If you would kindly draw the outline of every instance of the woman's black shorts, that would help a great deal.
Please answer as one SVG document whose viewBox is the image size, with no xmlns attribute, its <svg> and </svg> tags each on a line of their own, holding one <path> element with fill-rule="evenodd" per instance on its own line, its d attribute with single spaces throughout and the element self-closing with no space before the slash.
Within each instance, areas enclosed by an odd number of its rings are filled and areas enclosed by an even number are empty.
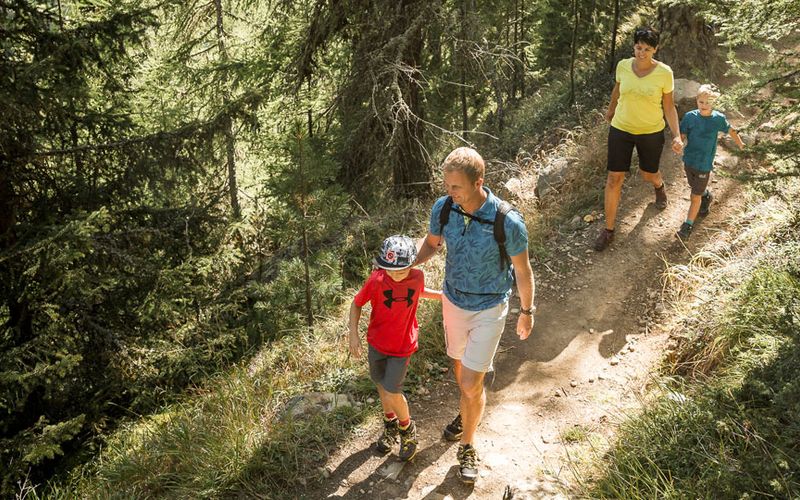
<svg viewBox="0 0 800 500">
<path fill-rule="evenodd" d="M 651 173 L 658 172 L 662 150 L 665 142 L 663 130 L 649 134 L 631 134 L 610 126 L 608 138 L 608 157 L 607 170 L 615 172 L 630 172 L 633 148 L 636 147 L 639 160 L 639 169 Z"/>
</svg>

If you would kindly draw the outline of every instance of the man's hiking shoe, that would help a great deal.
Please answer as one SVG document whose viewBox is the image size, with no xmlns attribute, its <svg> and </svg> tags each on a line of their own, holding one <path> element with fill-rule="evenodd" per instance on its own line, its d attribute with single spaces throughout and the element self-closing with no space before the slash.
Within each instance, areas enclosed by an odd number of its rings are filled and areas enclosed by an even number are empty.
<svg viewBox="0 0 800 500">
<path fill-rule="evenodd" d="M 460 414 L 458 414 L 453 421 L 444 428 L 443 435 L 444 438 L 449 441 L 456 441 L 460 440 L 463 432 L 462 420 Z"/>
<path fill-rule="evenodd" d="M 709 207 L 713 200 L 713 195 L 708 190 L 702 197 L 700 206 L 698 214 L 701 216 L 706 216 L 710 212 Z"/>
<path fill-rule="evenodd" d="M 595 251 L 599 252 L 604 250 L 613 242 L 614 236 L 614 231 L 610 231 L 606 228 L 602 228 L 595 241 L 594 246 Z"/>
<path fill-rule="evenodd" d="M 662 181 L 662 186 L 659 188 L 655 188 L 655 205 L 658 210 L 664 210 L 667 206 L 668 202 L 667 201 L 667 197 L 665 187 L 665 185 Z"/>
<path fill-rule="evenodd" d="M 416 426 L 414 420 L 409 425 L 405 430 L 399 428 L 400 443 L 399 458 L 404 461 L 409 461 L 414 458 L 417 452 L 418 440 L 417 442 Z"/>
<path fill-rule="evenodd" d="M 375 447 L 378 452 L 384 454 L 389 453 L 392 449 L 393 445 L 397 443 L 399 431 L 398 424 L 398 420 L 396 418 L 389 420 L 384 420 L 384 431 L 377 441 Z"/>
<path fill-rule="evenodd" d="M 477 452 L 473 446 L 469 444 L 460 444 L 457 454 L 457 458 L 459 463 L 459 477 L 464 483 L 473 484 L 478 476 L 477 464 L 478 460 Z"/>
<path fill-rule="evenodd" d="M 689 238 L 693 227 L 693 225 L 686 222 L 684 222 L 681 227 L 676 233 L 676 235 L 680 240 L 685 241 Z"/>
</svg>

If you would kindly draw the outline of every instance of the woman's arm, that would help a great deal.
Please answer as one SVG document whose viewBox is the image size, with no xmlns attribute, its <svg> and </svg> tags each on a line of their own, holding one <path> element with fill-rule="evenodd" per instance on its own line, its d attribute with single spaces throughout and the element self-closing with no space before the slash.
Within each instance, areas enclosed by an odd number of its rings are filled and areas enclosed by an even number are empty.
<svg viewBox="0 0 800 500">
<path fill-rule="evenodd" d="M 673 92 L 663 94 L 662 103 L 665 117 L 673 137 L 672 144 L 673 151 L 677 154 L 681 154 L 684 146 L 683 141 L 681 137 L 677 112 L 674 102 L 674 96 Z"/>
<path fill-rule="evenodd" d="M 611 98 L 608 109 L 605 116 L 607 122 L 611 123 L 612 119 L 613 119 L 618 102 L 620 94 L 620 83 L 617 81 L 612 91 Z"/>
</svg>

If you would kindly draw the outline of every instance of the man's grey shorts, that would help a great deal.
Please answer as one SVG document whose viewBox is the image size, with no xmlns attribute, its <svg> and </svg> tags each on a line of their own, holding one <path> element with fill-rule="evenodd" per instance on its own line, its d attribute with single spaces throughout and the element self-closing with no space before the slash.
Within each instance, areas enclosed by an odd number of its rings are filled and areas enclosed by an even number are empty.
<svg viewBox="0 0 800 500">
<path fill-rule="evenodd" d="M 368 357 L 370 376 L 373 381 L 381 386 L 388 392 L 397 394 L 402 392 L 403 383 L 405 378 L 410 360 L 410 356 L 404 357 L 389 356 L 378 351 L 370 345 L 368 349 Z"/>
</svg>

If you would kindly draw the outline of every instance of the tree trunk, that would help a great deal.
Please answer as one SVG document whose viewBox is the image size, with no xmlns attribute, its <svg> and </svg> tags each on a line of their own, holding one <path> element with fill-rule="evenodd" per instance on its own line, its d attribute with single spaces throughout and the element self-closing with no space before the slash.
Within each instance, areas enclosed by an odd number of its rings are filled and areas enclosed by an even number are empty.
<svg viewBox="0 0 800 500">
<path fill-rule="evenodd" d="M 620 8 L 619 0 L 614 0 L 614 11 L 613 24 L 611 32 L 611 36 L 609 56 L 609 74 L 614 74 L 615 64 L 616 53 L 615 55 L 617 33 L 618 29 L 619 22 Z"/>
<path fill-rule="evenodd" d="M 499 78 L 496 69 L 493 80 L 493 85 L 495 90 L 496 108 L 496 120 L 498 131 L 502 132 L 504 128 L 504 100 L 503 95 L 502 88 L 500 84 L 497 80 Z"/>
<path fill-rule="evenodd" d="M 16 285 L 17 281 L 14 276 L 13 258 L 0 263 L 0 279 L 4 284 L 5 291 L 3 295 L 9 312 L 9 318 L 5 326 L 11 330 L 13 337 L 12 345 L 20 345 L 29 340 L 33 337 L 32 326 L 32 321 L 27 300 L 20 296 L 22 292 Z M 17 199 L 7 166 L 0 170 L 0 253 L 12 247 L 16 242 L 16 235 L 15 231 L 17 208 Z"/>
<path fill-rule="evenodd" d="M 526 98 L 526 87 L 525 70 L 527 66 L 526 60 L 525 43 L 525 4 L 524 0 L 520 0 L 520 6 L 519 33 L 520 31 L 519 40 L 520 38 L 519 63 L 521 68 L 520 81 L 519 85 L 520 85 L 521 98 Z"/>
<path fill-rule="evenodd" d="M 226 164 L 227 170 L 230 201 L 232 212 L 235 219 L 241 219 L 241 211 L 238 199 L 238 187 L 236 175 L 235 152 L 235 140 L 232 119 L 228 117 L 224 120 L 223 129 L 226 157 Z M 225 36 L 223 22 L 223 12 L 221 0 L 214 0 L 216 15 L 216 24 L 217 44 L 221 59 L 223 63 L 229 60 L 224 41 Z M 229 103 L 229 92 L 227 86 L 227 70 L 223 75 L 223 81 L 226 86 L 222 90 L 223 107 L 226 111 Z"/>
<path fill-rule="evenodd" d="M 298 125 L 296 137 L 298 152 L 298 170 L 301 186 L 301 196 L 300 198 L 302 218 L 301 225 L 303 248 L 304 281 L 305 287 L 305 312 L 307 325 L 310 329 L 313 325 L 313 313 L 311 295 L 310 260 L 310 253 L 308 239 L 308 188 L 306 178 L 303 149 L 303 138 Z"/>
<path fill-rule="evenodd" d="M 570 68 L 570 95 L 569 99 L 571 104 L 575 104 L 575 63 L 578 27 L 579 17 L 577 0 L 573 0 L 573 29 L 571 45 Z"/>
<path fill-rule="evenodd" d="M 468 123 L 468 108 L 466 88 L 467 60 L 468 61 L 467 43 L 468 29 L 467 25 L 469 9 L 468 0 L 463 0 L 461 10 L 462 17 L 461 22 L 461 38 L 460 42 L 461 46 L 459 52 L 460 56 L 459 61 L 461 81 L 460 94 L 462 117 L 462 130 L 466 132 L 469 128 Z"/>
<path fill-rule="evenodd" d="M 519 35 L 518 30 L 518 18 L 519 14 L 518 7 L 518 0 L 514 0 L 513 5 L 512 34 L 512 51 L 514 55 L 512 82 L 510 97 L 513 101 L 516 99 L 518 87 L 519 77 L 518 50 Z"/>
<path fill-rule="evenodd" d="M 413 198 L 425 196 L 431 193 L 432 169 L 426 157 L 425 143 L 424 110 L 418 82 L 422 79 L 418 69 L 422 60 L 422 53 L 424 45 L 424 24 L 417 11 L 421 10 L 415 1 L 410 1 L 403 5 L 403 15 L 404 25 L 411 28 L 413 24 L 418 25 L 410 32 L 402 59 L 402 64 L 413 69 L 410 75 L 401 72 L 397 77 L 403 99 L 408 107 L 409 112 L 393 125 L 399 127 L 398 136 L 397 160 L 393 167 L 393 173 L 395 192 L 402 197 Z"/>
<path fill-rule="evenodd" d="M 660 5 L 658 9 L 658 20 L 661 36 L 657 58 L 671 67 L 675 75 L 690 75 L 698 72 L 706 78 L 714 78 L 721 68 L 719 58 L 717 54 L 717 45 L 713 30 L 708 25 L 706 21 L 700 17 L 695 6 L 683 4 L 665 4 Z"/>
</svg>

